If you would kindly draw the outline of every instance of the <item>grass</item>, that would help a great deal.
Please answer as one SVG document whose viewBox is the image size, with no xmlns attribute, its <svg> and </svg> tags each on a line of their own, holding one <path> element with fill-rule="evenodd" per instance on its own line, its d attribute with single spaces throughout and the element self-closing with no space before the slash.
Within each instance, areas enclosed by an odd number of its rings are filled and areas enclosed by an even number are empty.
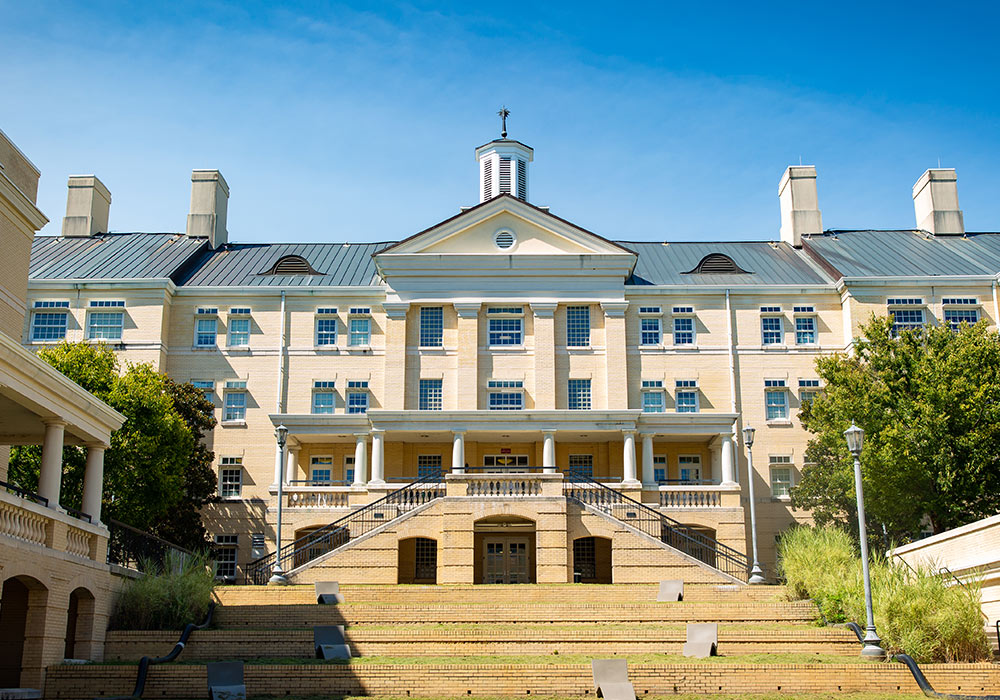
<svg viewBox="0 0 1000 700">
<path fill-rule="evenodd" d="M 214 590 L 214 580 L 206 559 L 201 556 L 180 558 L 170 552 L 158 574 L 142 576 L 126 583 L 115 605 L 109 624 L 109 630 L 181 630 L 189 623 L 201 623 L 205 617 Z M 144 567 L 147 572 L 156 567 Z"/>
</svg>

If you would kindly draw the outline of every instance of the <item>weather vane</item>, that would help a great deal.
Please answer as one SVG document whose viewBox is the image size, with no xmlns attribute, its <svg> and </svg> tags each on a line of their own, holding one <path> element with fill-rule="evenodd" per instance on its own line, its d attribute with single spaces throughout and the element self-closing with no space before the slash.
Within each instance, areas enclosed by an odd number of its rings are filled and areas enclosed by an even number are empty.
<svg viewBox="0 0 1000 700">
<path fill-rule="evenodd" d="M 510 111 L 503 105 L 500 110 L 496 113 L 501 117 L 502 121 L 502 127 L 501 138 L 507 138 L 506 118 L 510 115 Z"/>
</svg>

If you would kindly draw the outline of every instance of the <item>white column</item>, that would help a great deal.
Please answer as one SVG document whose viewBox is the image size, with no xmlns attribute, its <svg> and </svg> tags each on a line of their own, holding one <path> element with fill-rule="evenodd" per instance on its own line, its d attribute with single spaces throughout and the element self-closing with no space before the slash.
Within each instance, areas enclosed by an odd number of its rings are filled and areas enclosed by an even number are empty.
<svg viewBox="0 0 1000 700">
<path fill-rule="evenodd" d="M 712 444 L 709 446 L 710 458 L 710 464 L 712 479 L 713 483 L 718 484 L 721 482 L 721 446 L 718 444 Z"/>
<path fill-rule="evenodd" d="M 285 482 L 286 485 L 295 480 L 298 474 L 300 446 L 287 446 L 287 452 Z"/>
<path fill-rule="evenodd" d="M 372 436 L 372 477 L 369 484 L 379 486 L 384 485 L 384 430 L 373 430 L 371 434 Z"/>
<path fill-rule="evenodd" d="M 624 431 L 624 452 L 623 457 L 624 471 L 622 484 L 628 486 L 641 486 L 640 482 L 636 478 L 635 431 Z"/>
<path fill-rule="evenodd" d="M 46 421 L 39 480 L 39 495 L 48 499 L 48 507 L 58 509 L 60 496 L 62 472 L 62 463 L 64 440 L 64 430 L 66 423 L 56 420 Z"/>
<path fill-rule="evenodd" d="M 556 474 L 555 431 L 543 431 L 543 456 L 542 460 L 543 472 L 549 474 Z"/>
<path fill-rule="evenodd" d="M 733 438 L 731 434 L 721 434 L 722 450 L 722 455 L 721 459 L 722 467 L 722 485 L 727 486 L 733 486 L 738 485 L 735 468 Z"/>
<path fill-rule="evenodd" d="M 82 502 L 82 511 L 91 516 L 92 524 L 100 523 L 102 500 L 104 461 L 104 456 L 107 446 L 102 444 L 92 444 L 87 446 L 87 453 Z"/>
<path fill-rule="evenodd" d="M 642 480 L 643 486 L 651 488 L 656 487 L 655 475 L 654 472 L 653 435 L 648 433 L 641 434 L 642 444 Z"/>
<path fill-rule="evenodd" d="M 452 473 L 461 474 L 465 474 L 465 454 L 464 439 L 465 431 L 453 431 L 453 445 L 452 468 Z"/>
<path fill-rule="evenodd" d="M 356 441 L 354 475 L 353 486 L 367 486 L 367 443 L 368 433 L 355 433 Z"/>
</svg>

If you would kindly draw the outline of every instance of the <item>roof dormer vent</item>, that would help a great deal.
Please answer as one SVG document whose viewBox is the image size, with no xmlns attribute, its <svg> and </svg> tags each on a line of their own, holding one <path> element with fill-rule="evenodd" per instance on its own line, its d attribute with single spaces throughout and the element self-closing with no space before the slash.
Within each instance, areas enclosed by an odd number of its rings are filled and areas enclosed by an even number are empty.
<svg viewBox="0 0 1000 700">
<path fill-rule="evenodd" d="M 284 256 L 275 262 L 271 268 L 260 274 L 275 275 L 320 275 L 321 273 L 313 268 L 306 259 L 301 256 L 292 254 Z"/>
<path fill-rule="evenodd" d="M 732 258 L 727 255 L 720 253 L 712 253 L 705 256 L 694 269 L 683 274 L 749 274 L 749 272 L 739 267 Z"/>
</svg>

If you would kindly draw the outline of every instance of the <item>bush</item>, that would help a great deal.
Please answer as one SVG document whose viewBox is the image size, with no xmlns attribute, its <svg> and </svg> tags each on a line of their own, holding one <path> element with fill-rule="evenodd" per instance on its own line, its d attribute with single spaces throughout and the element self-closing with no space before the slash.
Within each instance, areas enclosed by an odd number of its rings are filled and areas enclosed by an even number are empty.
<svg viewBox="0 0 1000 700">
<path fill-rule="evenodd" d="M 981 661 L 989 657 L 980 604 L 980 590 L 977 581 L 964 586 L 949 585 L 928 566 L 913 569 L 875 554 L 870 565 L 874 619 L 887 654 L 907 653 L 919 662 Z M 864 627 L 866 616 L 861 561 L 856 547 L 847 532 L 834 527 L 815 528 L 797 527 L 784 534 L 779 544 L 779 567 L 785 578 L 791 595 L 797 599 L 813 598 L 830 622 L 856 621 Z"/>
<path fill-rule="evenodd" d="M 169 553 L 162 567 L 142 567 L 147 571 L 160 571 L 154 575 L 146 575 L 127 583 L 121 592 L 112 613 L 109 628 L 121 630 L 182 630 L 187 623 L 202 623 L 212 597 L 214 582 L 207 560 L 201 556 L 189 556 L 182 558 L 175 553 Z"/>
</svg>

